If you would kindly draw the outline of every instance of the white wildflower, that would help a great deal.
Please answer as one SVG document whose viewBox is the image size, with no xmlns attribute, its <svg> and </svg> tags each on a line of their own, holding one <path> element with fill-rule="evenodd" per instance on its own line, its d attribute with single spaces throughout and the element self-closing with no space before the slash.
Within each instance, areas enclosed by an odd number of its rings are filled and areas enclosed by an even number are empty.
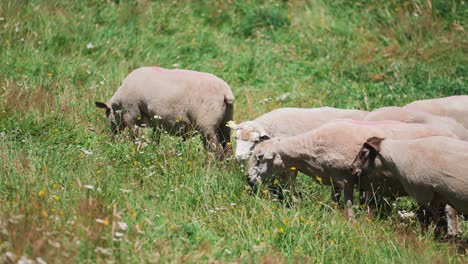
<svg viewBox="0 0 468 264">
<path fill-rule="evenodd" d="M 84 188 L 91 190 L 95 189 L 94 188 L 94 186 L 92 185 L 85 185 Z"/>
<path fill-rule="evenodd" d="M 93 154 L 93 152 L 89 150 L 82 148 L 81 151 L 82 153 L 88 156 Z"/>
<path fill-rule="evenodd" d="M 93 49 L 94 47 L 94 46 L 90 41 L 86 46 L 87 49 Z"/>
<path fill-rule="evenodd" d="M 41 257 L 37 257 L 36 260 L 37 263 L 40 264 L 47 264 L 47 262 L 43 259 Z"/>
<path fill-rule="evenodd" d="M 123 231 L 127 230 L 128 226 L 125 222 L 117 222 L 119 229 Z"/>
<path fill-rule="evenodd" d="M 96 247 L 95 252 L 103 255 L 111 256 L 112 254 L 112 249 L 108 248 Z"/>
</svg>

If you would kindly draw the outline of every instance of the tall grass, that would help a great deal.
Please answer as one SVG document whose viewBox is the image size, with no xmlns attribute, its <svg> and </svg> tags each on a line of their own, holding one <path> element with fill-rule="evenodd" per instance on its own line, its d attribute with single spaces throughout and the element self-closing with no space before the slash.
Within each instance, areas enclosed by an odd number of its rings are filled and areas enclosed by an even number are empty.
<svg viewBox="0 0 468 264">
<path fill-rule="evenodd" d="M 306 107 L 330 106 L 368 110 L 387 105 L 401 105 L 417 99 L 468 93 L 466 45 L 467 4 L 463 1 L 252 1 L 42 1 L 2 1 L 0 8 L 0 262 L 15 261 L 26 258 L 51 263 L 72 260 L 76 262 L 220 262 L 379 263 L 467 262 L 466 251 L 458 245 L 434 240 L 431 235 L 421 235 L 415 220 L 402 220 L 395 216 L 371 220 L 359 212 L 357 224 L 347 224 L 339 209 L 334 209 L 328 196 L 329 191 L 302 175 L 298 181 L 303 197 L 293 205 L 269 200 L 267 192 L 251 195 L 244 179 L 245 167 L 233 161 L 220 162 L 204 151 L 198 136 L 186 141 L 165 135 L 157 146 L 145 132 L 138 140 L 141 146 L 124 136 L 113 140 L 107 132 L 105 114 L 94 107 L 94 100 L 107 100 L 131 70 L 144 65 L 186 68 L 214 73 L 227 81 L 236 95 L 235 116 L 236 121 L 251 119 L 272 109 L 289 106 Z"/>
</svg>

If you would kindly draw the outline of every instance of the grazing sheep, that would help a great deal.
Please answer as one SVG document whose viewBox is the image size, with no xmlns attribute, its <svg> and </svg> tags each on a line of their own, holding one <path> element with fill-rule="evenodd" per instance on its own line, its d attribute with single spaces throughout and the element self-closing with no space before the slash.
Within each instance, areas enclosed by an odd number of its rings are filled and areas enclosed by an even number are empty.
<svg viewBox="0 0 468 264">
<path fill-rule="evenodd" d="M 128 75 L 120 87 L 107 103 L 96 102 L 96 106 L 105 109 L 112 131 L 117 133 L 126 127 L 132 129 L 147 125 L 154 128 L 161 128 L 172 134 L 179 133 L 183 136 L 193 129 L 199 129 L 206 149 L 215 150 L 218 154 L 225 150 L 230 140 L 230 128 L 225 124 L 233 118 L 233 110 L 234 96 L 228 84 L 212 74 L 187 70 L 172 70 L 156 67 L 143 67 L 135 70 Z"/>
<path fill-rule="evenodd" d="M 426 215 L 435 217 L 435 223 L 440 215 L 440 209 L 447 204 L 463 214 L 468 214 L 468 143 L 457 139 L 439 136 L 408 140 L 387 139 L 376 137 L 371 137 L 364 143 L 352 165 L 354 175 L 361 177 L 366 174 L 370 177 L 378 177 L 382 175 L 397 180 L 408 194 L 415 198 L 418 203 L 430 214 Z M 448 227 L 457 230 L 456 224 L 458 215 L 448 212 L 448 222 L 456 226 Z M 427 229 L 427 221 L 422 221 L 423 229 Z"/>
<path fill-rule="evenodd" d="M 468 96 L 464 95 L 462 96 L 452 96 L 443 98 L 439 98 L 424 100 L 415 101 L 403 107 L 409 109 L 422 111 L 430 113 L 434 115 L 443 116 L 452 118 L 456 121 L 461 124 L 468 130 Z"/>
<path fill-rule="evenodd" d="M 367 111 L 356 110 L 340 109 L 329 107 L 322 107 L 320 108 L 307 109 L 303 108 L 282 108 L 274 110 L 259 117 L 251 121 L 246 121 L 239 124 L 231 126 L 235 131 L 236 143 L 235 157 L 241 160 L 248 160 L 255 145 L 265 140 L 276 137 L 285 137 L 297 135 L 309 131 L 335 119 L 347 119 L 362 120 L 366 115 Z"/>
<path fill-rule="evenodd" d="M 369 113 L 364 119 L 366 121 L 377 121 L 392 120 L 407 123 L 416 123 L 427 124 L 441 127 L 442 126 L 453 132 L 459 139 L 464 140 L 468 140 L 468 130 L 462 125 L 451 118 L 443 116 L 434 115 L 427 112 L 420 111 L 409 108 L 399 107 L 384 107 L 375 110 Z"/>
<path fill-rule="evenodd" d="M 281 175 L 286 173 L 292 168 L 314 178 L 321 183 L 327 185 L 332 185 L 344 190 L 345 201 L 349 220 L 355 219 L 352 206 L 355 178 L 351 176 L 351 164 L 362 144 L 367 138 L 377 135 L 392 138 L 410 139 L 437 135 L 454 136 L 451 132 L 433 126 L 422 124 L 409 124 L 393 121 L 369 122 L 350 120 L 338 120 L 324 125 L 314 130 L 292 137 L 272 139 L 261 143 L 256 146 L 249 161 L 248 168 L 248 180 L 250 185 L 254 185 L 258 181 L 263 182 L 272 180 L 272 175 Z M 378 191 L 387 194 L 397 194 L 405 195 L 404 190 L 398 182 L 392 178 L 384 179 L 385 183 L 376 184 L 361 177 L 359 184 L 362 189 L 368 191 L 377 191 L 374 186 L 383 187 Z M 288 181 L 294 184 L 294 178 Z M 339 197 L 334 196 L 337 202 Z"/>
</svg>

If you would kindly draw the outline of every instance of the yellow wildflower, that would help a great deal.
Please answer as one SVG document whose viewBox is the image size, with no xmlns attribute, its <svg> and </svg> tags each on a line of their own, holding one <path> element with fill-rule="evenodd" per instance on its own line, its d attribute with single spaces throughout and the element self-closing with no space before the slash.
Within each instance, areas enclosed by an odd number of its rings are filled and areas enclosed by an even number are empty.
<svg viewBox="0 0 468 264">
<path fill-rule="evenodd" d="M 283 221 L 283 223 L 287 226 L 289 226 L 289 219 L 288 218 L 284 218 Z"/>
<path fill-rule="evenodd" d="M 232 143 L 231 142 L 227 142 L 226 146 L 227 145 L 228 146 L 232 146 Z"/>
<path fill-rule="evenodd" d="M 42 198 L 43 197 L 44 197 L 46 193 L 47 192 L 43 189 L 39 191 L 38 196 Z"/>
<path fill-rule="evenodd" d="M 143 117 L 139 116 L 138 115 L 137 120 L 141 120 L 142 118 Z"/>
<path fill-rule="evenodd" d="M 275 179 L 273 183 L 274 185 L 278 185 L 279 184 L 279 180 L 277 179 Z"/>
<path fill-rule="evenodd" d="M 297 168 L 293 166 L 291 167 L 290 168 L 291 171 L 296 171 L 297 169 Z"/>
<path fill-rule="evenodd" d="M 285 229 L 281 227 L 278 229 L 279 234 L 280 232 L 281 234 L 285 232 Z"/>
<path fill-rule="evenodd" d="M 321 177 L 316 176 L 316 180 L 321 184 L 323 184 L 322 179 Z"/>
<path fill-rule="evenodd" d="M 53 183 L 53 188 L 56 189 L 60 186 L 59 185 L 58 183 Z"/>
<path fill-rule="evenodd" d="M 60 196 L 56 195 L 55 196 L 54 194 L 53 199 L 58 202 L 59 200 L 60 202 Z"/>
</svg>

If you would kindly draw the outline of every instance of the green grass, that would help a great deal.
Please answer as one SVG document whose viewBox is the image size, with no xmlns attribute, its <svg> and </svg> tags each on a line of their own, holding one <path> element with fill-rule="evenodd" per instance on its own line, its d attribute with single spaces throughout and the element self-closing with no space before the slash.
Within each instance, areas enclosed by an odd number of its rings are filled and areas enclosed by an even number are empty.
<svg viewBox="0 0 468 264">
<path fill-rule="evenodd" d="M 114 140 L 109 136 L 103 111 L 94 107 L 94 100 L 108 100 L 131 69 L 146 65 L 174 66 L 214 73 L 228 82 L 236 95 L 235 116 L 236 121 L 252 119 L 272 109 L 289 106 L 308 107 L 329 106 L 370 110 L 385 105 L 400 105 L 419 99 L 468 93 L 466 46 L 467 4 L 462 1 L 289 1 L 198 1 L 193 3 L 174 1 L 17 1 L 0 1 L 0 262 L 25 257 L 32 259 L 42 258 L 49 263 L 69 261 L 89 263 L 111 261 L 127 263 L 150 262 L 246 262 L 351 263 L 462 263 L 467 261 L 467 253 L 455 244 L 438 242 L 429 235 L 420 235 L 418 225 L 413 221 L 404 221 L 395 216 L 369 221 L 363 212 L 358 213 L 358 224 L 348 224 L 340 211 L 331 208 L 329 191 L 302 175 L 298 181 L 303 197 L 293 206 L 269 200 L 266 193 L 249 194 L 242 167 L 233 161 L 219 162 L 209 153 L 205 152 L 198 136 L 183 143 L 180 138 L 163 136 L 160 145 L 155 145 L 144 132 L 140 149 L 136 143 L 124 138 Z M 128 224 L 126 231 L 119 228 L 119 222 Z"/>
</svg>

